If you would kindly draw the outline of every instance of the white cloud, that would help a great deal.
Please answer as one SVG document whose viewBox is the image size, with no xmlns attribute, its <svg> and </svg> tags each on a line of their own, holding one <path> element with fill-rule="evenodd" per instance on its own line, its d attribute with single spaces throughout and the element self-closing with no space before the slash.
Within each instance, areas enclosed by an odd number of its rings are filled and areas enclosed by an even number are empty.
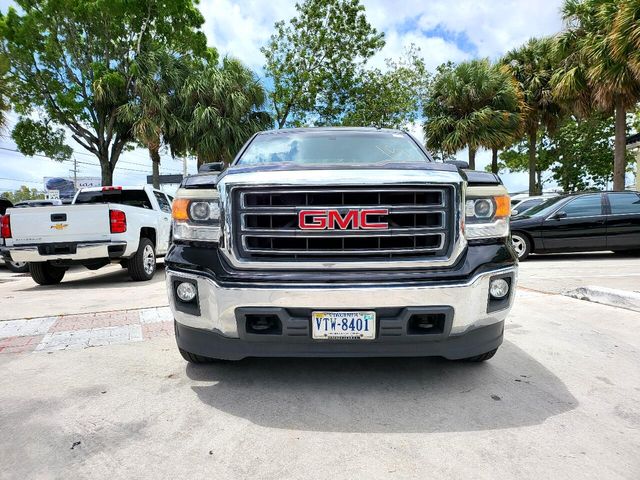
<svg viewBox="0 0 640 480">
<path fill-rule="evenodd" d="M 216 47 L 222 55 L 231 55 L 238 58 L 255 70 L 260 70 L 264 63 L 264 58 L 259 49 L 266 44 L 273 31 L 273 26 L 275 22 L 282 19 L 287 20 L 295 14 L 295 2 L 284 0 L 272 0 L 268 2 L 257 0 L 249 0 L 242 2 L 235 2 L 231 0 L 206 0 L 201 2 L 200 8 L 205 20 L 204 30 L 207 35 L 209 45 Z"/>
</svg>

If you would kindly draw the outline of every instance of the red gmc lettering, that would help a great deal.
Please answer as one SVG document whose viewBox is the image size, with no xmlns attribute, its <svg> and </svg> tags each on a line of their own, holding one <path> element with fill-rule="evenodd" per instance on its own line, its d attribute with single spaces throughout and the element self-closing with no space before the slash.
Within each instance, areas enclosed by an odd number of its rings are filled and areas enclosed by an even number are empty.
<svg viewBox="0 0 640 480">
<path fill-rule="evenodd" d="M 360 229 L 388 229 L 388 222 L 374 223 L 369 223 L 367 219 L 367 215 L 388 215 L 388 209 L 378 209 L 376 210 L 362 210 L 360 213 Z"/>
<path fill-rule="evenodd" d="M 372 209 L 354 210 L 356 209 L 347 211 L 344 216 L 337 210 L 303 210 L 299 212 L 299 228 L 304 230 L 311 229 L 327 229 L 331 230 L 338 229 L 345 230 L 350 227 L 353 229 L 368 229 L 373 230 L 388 229 L 388 222 L 370 222 L 368 216 L 372 215 L 379 216 L 388 215 L 388 209 Z"/>
</svg>

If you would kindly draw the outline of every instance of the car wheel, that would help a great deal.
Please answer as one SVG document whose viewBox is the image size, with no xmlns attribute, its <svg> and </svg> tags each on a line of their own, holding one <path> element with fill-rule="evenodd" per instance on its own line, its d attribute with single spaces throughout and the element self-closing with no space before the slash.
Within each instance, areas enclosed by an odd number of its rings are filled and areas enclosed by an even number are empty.
<svg viewBox="0 0 640 480">
<path fill-rule="evenodd" d="M 21 262 L 5 261 L 6 265 L 9 270 L 15 273 L 25 273 L 29 272 L 29 267 L 27 262 Z"/>
<path fill-rule="evenodd" d="M 531 252 L 531 245 L 529 240 L 527 236 L 523 234 L 519 233 L 512 233 L 512 239 L 513 247 L 519 260 L 524 260 L 528 257 Z"/>
<path fill-rule="evenodd" d="M 462 361 L 475 363 L 482 362 L 486 361 L 492 358 L 496 353 L 498 349 L 497 348 L 495 349 L 490 351 L 483 354 L 470 357 L 462 359 Z"/>
<path fill-rule="evenodd" d="M 146 238 L 141 238 L 138 250 L 128 261 L 128 269 L 130 277 L 135 281 L 147 281 L 154 277 L 156 269 L 156 259 L 155 250 L 152 242 Z"/>
<path fill-rule="evenodd" d="M 184 360 L 190 363 L 195 364 L 205 364 L 217 362 L 217 360 L 212 358 L 201 356 L 184 350 L 179 347 L 179 351 Z"/>
<path fill-rule="evenodd" d="M 64 277 L 67 269 L 60 267 L 56 267 L 45 262 L 32 262 L 28 264 L 28 266 L 31 276 L 35 282 L 41 285 L 52 285 L 60 283 Z"/>
</svg>

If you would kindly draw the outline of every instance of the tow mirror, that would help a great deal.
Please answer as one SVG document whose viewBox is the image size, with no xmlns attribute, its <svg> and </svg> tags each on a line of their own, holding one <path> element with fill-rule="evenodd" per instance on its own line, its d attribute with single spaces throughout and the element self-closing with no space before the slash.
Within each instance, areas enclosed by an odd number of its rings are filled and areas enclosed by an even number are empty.
<svg viewBox="0 0 640 480">
<path fill-rule="evenodd" d="M 558 211 L 560 212 L 556 212 L 553 216 L 553 219 L 558 220 L 564 218 L 568 217 L 567 216 L 566 212 L 562 211 Z"/>
<path fill-rule="evenodd" d="M 198 170 L 199 173 L 209 173 L 220 172 L 222 171 L 224 166 L 223 162 L 215 162 L 211 163 L 206 163 L 200 166 Z"/>
</svg>

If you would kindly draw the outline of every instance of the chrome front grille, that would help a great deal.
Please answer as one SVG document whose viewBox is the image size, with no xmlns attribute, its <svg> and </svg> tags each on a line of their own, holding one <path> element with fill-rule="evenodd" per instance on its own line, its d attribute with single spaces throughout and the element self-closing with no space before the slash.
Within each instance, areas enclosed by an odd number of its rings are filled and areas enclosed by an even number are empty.
<svg viewBox="0 0 640 480">
<path fill-rule="evenodd" d="M 282 261 L 305 259 L 312 261 L 342 261 L 369 258 L 425 258 L 445 256 L 449 250 L 454 225 L 453 188 L 449 186 L 403 186 L 399 187 L 361 188 L 356 187 L 272 188 L 235 189 L 233 196 L 235 221 L 233 235 L 237 255 L 243 259 Z M 371 214 L 366 219 L 371 223 L 387 223 L 388 229 L 355 229 L 352 223 L 345 228 L 308 230 L 300 229 L 299 212 L 308 210 L 322 212 L 333 210 L 346 217 L 349 211 L 376 210 L 386 210 L 388 214 Z"/>
</svg>

